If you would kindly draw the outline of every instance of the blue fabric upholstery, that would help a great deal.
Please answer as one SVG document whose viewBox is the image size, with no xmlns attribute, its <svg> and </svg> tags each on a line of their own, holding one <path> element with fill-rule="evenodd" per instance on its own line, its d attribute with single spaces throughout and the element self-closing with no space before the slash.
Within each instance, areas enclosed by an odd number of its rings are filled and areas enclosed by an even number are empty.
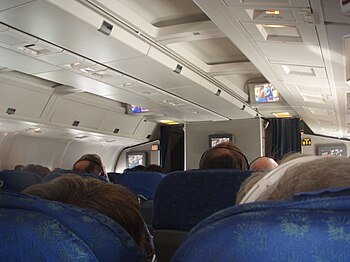
<svg viewBox="0 0 350 262">
<path fill-rule="evenodd" d="M 117 183 L 127 188 L 135 194 L 144 196 L 147 200 L 153 200 L 155 195 L 156 189 L 161 180 L 163 179 L 164 175 L 159 173 L 153 172 L 149 172 L 141 171 L 143 172 L 138 172 L 134 171 L 136 172 L 131 172 L 125 173 L 117 177 Z"/>
<path fill-rule="evenodd" d="M 43 178 L 41 182 L 48 182 L 52 180 L 65 174 L 75 174 L 81 176 L 81 177 L 92 178 L 98 179 L 103 181 L 108 182 L 107 179 L 101 176 L 97 176 L 97 175 L 91 173 L 87 173 L 79 171 L 73 170 L 61 170 L 59 171 L 50 173 Z"/>
<path fill-rule="evenodd" d="M 188 231 L 203 219 L 220 210 L 232 206 L 235 202 L 236 194 L 241 184 L 253 171 L 241 171 L 226 169 L 221 169 L 215 170 L 211 170 L 180 171 L 171 173 L 164 177 L 157 189 L 154 202 L 153 229 L 171 229 Z"/>
<path fill-rule="evenodd" d="M 12 170 L 2 170 L 4 171 L 0 171 L 0 181 L 2 181 L 3 185 L 0 189 L 6 190 L 10 190 L 20 192 L 24 190 L 26 188 L 30 186 L 41 182 L 41 176 L 37 174 L 31 172 Z"/>
<path fill-rule="evenodd" d="M 173 258 L 171 262 L 224 261 L 242 261 L 246 262 L 269 261 L 348 261 L 350 256 L 349 244 L 350 240 L 350 194 L 332 196 L 323 194 L 300 197 L 285 201 L 252 203 L 228 208 L 217 213 L 203 221 L 192 230 L 188 239 L 184 241 Z"/>
<path fill-rule="evenodd" d="M 118 178 L 123 174 L 114 172 L 109 172 L 108 175 L 110 182 L 113 183 L 117 184 L 118 182 Z"/>
<path fill-rule="evenodd" d="M 64 261 L 144 261 L 144 257 L 140 250 L 129 234 L 121 227 L 111 219 L 95 212 L 61 203 L 52 201 L 45 200 L 35 197 L 14 192 L 2 191 L 0 195 L 0 261 Z"/>
</svg>

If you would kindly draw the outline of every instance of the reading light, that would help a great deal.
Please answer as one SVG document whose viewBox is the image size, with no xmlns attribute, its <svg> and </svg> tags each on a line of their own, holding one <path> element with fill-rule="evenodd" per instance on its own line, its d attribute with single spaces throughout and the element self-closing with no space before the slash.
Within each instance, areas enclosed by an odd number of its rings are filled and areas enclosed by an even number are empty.
<svg viewBox="0 0 350 262">
<path fill-rule="evenodd" d="M 278 112 L 276 113 L 272 113 L 275 117 L 280 118 L 289 118 L 293 116 L 288 112 Z"/>
<path fill-rule="evenodd" d="M 280 11 L 278 10 L 267 10 L 264 12 L 268 15 L 279 15 L 280 13 Z"/>
</svg>

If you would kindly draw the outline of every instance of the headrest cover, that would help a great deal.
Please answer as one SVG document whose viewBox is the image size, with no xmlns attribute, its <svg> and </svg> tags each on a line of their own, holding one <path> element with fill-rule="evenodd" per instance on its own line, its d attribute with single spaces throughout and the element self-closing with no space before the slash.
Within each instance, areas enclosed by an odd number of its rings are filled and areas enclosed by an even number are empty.
<svg viewBox="0 0 350 262">
<path fill-rule="evenodd" d="M 266 189 L 272 186 L 277 185 L 278 182 L 285 173 L 287 169 L 293 166 L 296 166 L 303 163 L 315 160 L 321 158 L 321 156 L 306 156 L 289 161 L 279 166 L 272 170 L 268 173 L 261 179 L 249 190 L 240 203 L 240 204 L 251 203 L 249 202 L 254 202 L 264 193 Z"/>
</svg>

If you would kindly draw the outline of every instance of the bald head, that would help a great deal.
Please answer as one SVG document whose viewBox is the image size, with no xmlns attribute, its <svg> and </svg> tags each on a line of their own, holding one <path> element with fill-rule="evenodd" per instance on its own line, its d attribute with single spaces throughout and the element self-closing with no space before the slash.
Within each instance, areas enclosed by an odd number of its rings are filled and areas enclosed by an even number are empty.
<svg viewBox="0 0 350 262">
<path fill-rule="evenodd" d="M 273 169 L 277 167 L 278 165 L 272 158 L 266 157 L 260 157 L 251 162 L 250 166 L 250 170 L 257 171 L 268 171 Z"/>
</svg>

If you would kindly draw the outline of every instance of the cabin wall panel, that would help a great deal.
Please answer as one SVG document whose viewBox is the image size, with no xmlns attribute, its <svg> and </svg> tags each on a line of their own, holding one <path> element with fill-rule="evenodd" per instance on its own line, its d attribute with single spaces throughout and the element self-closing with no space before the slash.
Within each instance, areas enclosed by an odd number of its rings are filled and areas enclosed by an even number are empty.
<svg viewBox="0 0 350 262">
<path fill-rule="evenodd" d="M 46 166 L 51 169 L 52 168 L 57 167 L 57 161 L 62 155 L 68 142 L 67 141 L 55 139 L 29 136 L 21 135 L 15 137 L 13 142 L 3 159 L 2 168 L 7 169 L 11 169 L 20 163 L 21 165 L 36 164 Z"/>
<path fill-rule="evenodd" d="M 347 148 L 347 156 L 350 156 L 350 141 L 346 141 L 334 138 L 323 137 L 319 136 L 303 134 L 301 139 L 307 138 L 311 139 L 311 146 L 302 146 L 302 153 L 310 155 L 316 155 L 317 153 L 317 148 L 319 145 L 338 144 L 345 144 Z"/>
<path fill-rule="evenodd" d="M 237 144 L 242 151 L 250 161 L 261 155 L 263 139 L 261 132 L 261 119 L 240 119 L 242 120 L 237 120 L 214 122 L 192 123 L 185 124 L 185 167 L 187 170 L 192 169 L 197 169 L 199 166 L 199 161 L 202 155 L 209 147 L 208 136 L 212 134 L 232 134 L 233 136 L 234 143 Z"/>
</svg>

